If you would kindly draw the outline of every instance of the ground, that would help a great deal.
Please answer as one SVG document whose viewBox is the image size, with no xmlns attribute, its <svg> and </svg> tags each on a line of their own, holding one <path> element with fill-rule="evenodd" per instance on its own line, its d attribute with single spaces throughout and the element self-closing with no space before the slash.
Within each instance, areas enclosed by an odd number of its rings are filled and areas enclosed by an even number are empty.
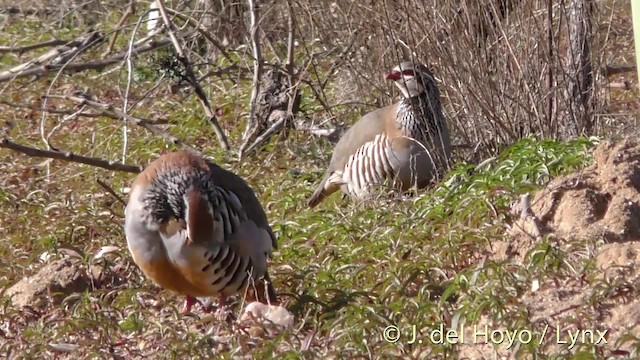
<svg viewBox="0 0 640 360">
<path fill-rule="evenodd" d="M 536 193 L 531 206 L 535 219 L 522 219 L 515 223 L 509 238 L 496 244 L 493 256 L 508 261 L 522 261 L 536 244 L 532 222 L 559 247 L 575 246 L 574 240 L 593 239 L 592 247 L 582 249 L 582 256 L 593 260 L 595 271 L 590 274 L 607 284 L 604 289 L 602 283 L 592 284 L 583 279 L 537 280 L 519 299 L 521 305 L 526 309 L 534 324 L 539 322 L 552 326 L 544 343 L 552 354 L 570 353 L 563 341 L 567 341 L 569 332 L 583 330 L 606 332 L 606 344 L 600 340 L 605 355 L 620 355 L 632 353 L 633 347 L 624 342 L 624 336 L 637 336 L 640 330 L 640 302 L 630 291 L 640 279 L 638 269 L 640 258 L 640 145 L 635 138 L 616 143 L 604 142 L 597 147 L 594 154 L 594 164 L 580 171 L 556 178 Z M 495 353 L 508 358 L 509 353 L 504 346 L 470 346 L 462 353 L 472 358 L 479 356 L 490 357 Z M 608 301 L 593 304 L 590 298 L 597 291 L 610 291 Z M 594 338 L 578 339 L 578 346 L 580 341 L 598 342 L 599 338 L 597 333 Z M 585 312 L 590 313 L 591 321 L 581 321 Z"/>
<path fill-rule="evenodd" d="M 551 354 L 574 354 L 586 343 L 597 343 L 598 352 L 605 355 L 631 355 L 638 345 L 634 337 L 640 329 L 640 301 L 636 299 L 640 256 L 640 146 L 634 138 L 618 142 L 603 141 L 594 151 L 592 165 L 569 174 L 556 177 L 532 196 L 530 209 L 532 216 L 525 218 L 516 217 L 506 238 L 486 243 L 482 253 L 503 266 L 521 266 L 545 251 L 537 248 L 543 241 L 569 256 L 583 258 L 583 266 L 594 267 L 585 280 L 582 270 L 571 268 L 571 260 L 559 265 L 569 267 L 568 275 L 561 278 L 540 274 L 527 281 L 527 288 L 510 300 L 516 308 L 527 313 L 528 323 L 518 325 L 482 314 L 476 321 L 464 321 L 465 342 L 452 347 L 461 358 L 511 358 L 525 347 L 527 330 L 535 337 L 546 333 L 539 351 Z M 63 309 L 87 296 L 114 296 L 127 287 L 127 272 L 138 270 L 119 264 L 102 261 L 116 248 L 103 250 L 98 257 L 88 261 L 70 250 L 59 260 L 44 257 L 39 269 L 10 287 L 5 293 L 20 310 L 23 321 L 62 316 Z M 234 336 L 244 333 L 248 340 L 276 336 L 283 328 L 246 324 L 227 328 L 213 325 L 211 316 L 198 310 L 195 318 L 186 317 L 183 321 L 189 330 L 211 339 L 219 351 L 228 351 Z M 475 331 L 483 331 L 485 325 L 490 330 L 525 332 L 524 343 L 495 340 L 499 345 L 473 335 Z M 140 307 L 153 309 L 144 322 L 164 322 L 168 314 L 154 297 L 141 293 L 136 297 Z M 135 341 L 141 355 L 150 354 L 158 344 L 152 345 L 154 340 Z M 49 344 L 52 353 L 74 353 L 78 346 L 61 344 Z M 414 297 L 417 290 L 425 291 L 423 287 L 408 283 L 404 291 L 407 296 Z M 573 346 L 570 334 L 586 329 L 586 337 L 579 337 Z M 274 272 L 281 276 L 291 271 L 291 266 L 281 265 Z M 461 323 L 444 322 L 445 329 L 460 329 Z M 416 356 L 424 355 L 425 347 L 416 347 L 411 351 Z M 14 323 L 2 330 L 8 335 L 13 333 Z M 301 337 L 311 346 L 313 333 Z M 295 312 L 295 303 L 285 301 L 291 310 Z M 537 239 L 533 232 L 534 222 L 540 234 Z M 410 251 L 403 258 L 411 257 Z"/>
</svg>

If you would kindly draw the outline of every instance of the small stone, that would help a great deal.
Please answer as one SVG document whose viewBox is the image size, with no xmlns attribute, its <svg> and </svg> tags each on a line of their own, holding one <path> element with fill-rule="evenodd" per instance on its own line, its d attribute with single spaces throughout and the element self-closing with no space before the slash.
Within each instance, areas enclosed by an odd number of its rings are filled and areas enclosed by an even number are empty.
<svg viewBox="0 0 640 360">
<path fill-rule="evenodd" d="M 286 308 L 280 306 L 263 304 L 259 302 L 253 302 L 248 304 L 240 320 L 243 321 L 254 319 L 259 321 L 262 320 L 267 320 L 285 328 L 285 329 L 289 329 L 293 327 L 294 318 L 288 311 Z"/>
</svg>

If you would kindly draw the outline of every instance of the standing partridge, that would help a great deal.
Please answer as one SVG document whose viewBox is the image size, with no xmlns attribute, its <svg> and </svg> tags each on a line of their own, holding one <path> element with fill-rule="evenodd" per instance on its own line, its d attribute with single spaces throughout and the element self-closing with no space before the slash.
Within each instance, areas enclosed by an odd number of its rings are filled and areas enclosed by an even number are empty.
<svg viewBox="0 0 640 360">
<path fill-rule="evenodd" d="M 421 188 L 425 187 L 447 166 L 451 151 L 451 141 L 440 103 L 440 95 L 432 73 L 423 65 L 416 65 L 407 61 L 397 66 L 386 76 L 386 80 L 393 80 L 402 94 L 400 101 L 394 104 L 366 114 L 345 133 L 335 147 L 331 161 L 323 179 L 307 203 L 311 207 L 316 206 L 327 196 L 339 189 L 356 199 L 364 199 L 371 196 L 373 187 L 390 181 L 395 188 L 405 191 L 414 186 Z"/>
<path fill-rule="evenodd" d="M 165 154 L 151 163 L 133 182 L 128 203 L 125 210 L 125 233 L 129 250 L 135 262 L 145 274 L 160 286 L 187 295 L 183 313 L 190 311 L 192 305 L 199 301 L 196 297 L 220 296 L 217 316 L 225 315 L 225 298 L 249 288 L 248 297 L 265 303 L 276 302 L 276 296 L 267 272 L 267 259 L 277 246 L 276 239 L 269 225 L 263 209 L 251 188 L 238 176 L 197 155 L 183 151 Z"/>
</svg>

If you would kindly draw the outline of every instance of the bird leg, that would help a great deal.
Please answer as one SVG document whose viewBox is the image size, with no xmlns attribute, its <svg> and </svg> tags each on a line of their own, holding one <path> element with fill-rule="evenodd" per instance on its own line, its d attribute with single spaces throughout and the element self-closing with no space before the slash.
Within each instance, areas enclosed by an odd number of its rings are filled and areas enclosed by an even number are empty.
<svg viewBox="0 0 640 360">
<path fill-rule="evenodd" d="M 211 298 L 200 298 L 188 295 L 187 294 L 182 313 L 183 315 L 191 311 L 191 308 L 196 304 L 200 304 L 204 312 L 209 313 L 212 309 L 212 305 Z M 222 306 L 224 307 L 224 301 Z"/>
<path fill-rule="evenodd" d="M 215 317 L 219 320 L 226 320 L 229 314 L 226 308 L 226 296 L 222 295 L 221 295 L 215 315 Z"/>
<path fill-rule="evenodd" d="M 191 296 L 192 295 L 187 295 L 186 298 L 182 312 L 183 315 L 186 314 L 191 311 L 192 306 L 196 304 L 196 303 L 200 303 L 202 306 L 202 302 L 195 297 Z"/>
</svg>

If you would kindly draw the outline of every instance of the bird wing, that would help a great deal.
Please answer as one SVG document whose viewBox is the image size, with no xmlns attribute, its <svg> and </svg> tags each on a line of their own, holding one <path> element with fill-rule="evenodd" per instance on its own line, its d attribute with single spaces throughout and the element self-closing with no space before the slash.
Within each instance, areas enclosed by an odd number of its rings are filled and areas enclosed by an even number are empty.
<svg viewBox="0 0 640 360">
<path fill-rule="evenodd" d="M 335 146 L 330 163 L 322 180 L 308 201 L 308 206 L 313 207 L 322 201 L 325 197 L 338 190 L 344 183 L 342 179 L 342 174 L 349 159 L 368 143 L 372 142 L 376 136 L 385 132 L 393 129 L 392 121 L 386 121 L 387 118 L 395 119 L 395 115 L 396 105 L 394 104 L 374 111 L 366 114 L 351 127 L 341 138 Z"/>
</svg>

